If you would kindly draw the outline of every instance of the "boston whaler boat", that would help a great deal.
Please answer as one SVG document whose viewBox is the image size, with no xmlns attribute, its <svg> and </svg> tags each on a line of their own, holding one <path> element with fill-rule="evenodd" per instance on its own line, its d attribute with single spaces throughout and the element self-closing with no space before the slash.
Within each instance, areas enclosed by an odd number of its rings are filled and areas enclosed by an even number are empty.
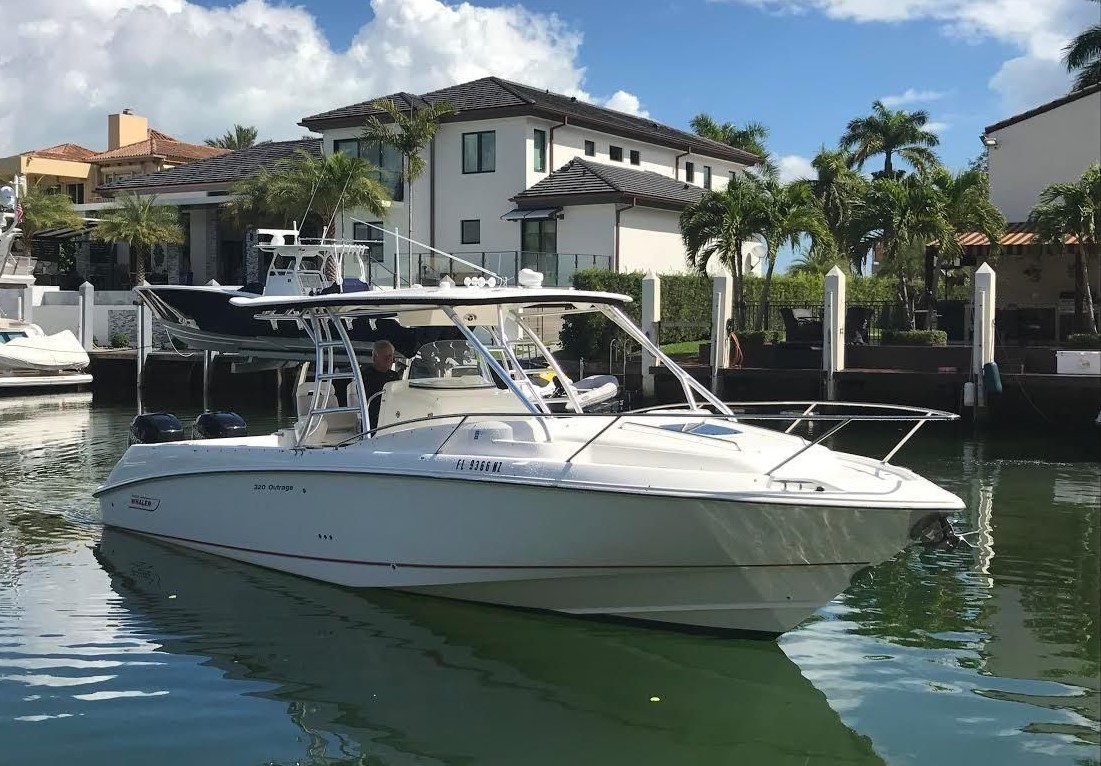
<svg viewBox="0 0 1101 766">
<path fill-rule="evenodd" d="M 184 546 L 345 586 L 382 587 L 490 603 L 682 625 L 777 634 L 791 629 L 846 588 L 857 572 L 891 558 L 912 542 L 936 544 L 955 540 L 947 516 L 965 507 L 957 497 L 889 460 L 925 421 L 956 418 L 948 413 L 882 405 L 803 404 L 798 415 L 731 409 L 660 351 L 623 313 L 628 296 L 541 286 L 541 275 L 522 271 L 519 286 L 501 286 L 479 277 L 468 284 L 314 295 L 234 297 L 230 302 L 264 323 L 286 324 L 308 334 L 314 348 L 313 379 L 298 383 L 298 422 L 271 435 L 178 441 L 182 431 L 172 415 L 138 416 L 134 432 L 147 443 L 133 443 L 97 493 L 105 523 Z M 685 405 L 629 412 L 589 412 L 587 396 L 605 381 L 571 381 L 531 327 L 536 319 L 585 312 L 600 313 L 660 360 L 683 386 Z M 401 378 L 385 384 L 378 396 L 378 423 L 371 429 L 363 371 L 347 327 L 356 322 L 435 330 L 445 339 L 426 342 L 411 358 Z M 911 421 L 909 431 L 882 460 L 831 451 L 822 442 L 853 420 Z M 515 350 L 517 341 L 535 344 L 558 380 L 551 396 L 537 390 Z M 794 432 L 811 420 L 822 434 L 810 440 Z M 750 424 L 771 419 L 788 426 L 786 432 Z"/>
</svg>

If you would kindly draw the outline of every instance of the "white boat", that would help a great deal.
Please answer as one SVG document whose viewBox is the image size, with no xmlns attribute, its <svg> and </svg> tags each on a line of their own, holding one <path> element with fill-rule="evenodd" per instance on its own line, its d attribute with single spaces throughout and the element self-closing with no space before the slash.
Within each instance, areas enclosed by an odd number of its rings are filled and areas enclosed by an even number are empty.
<svg viewBox="0 0 1101 766">
<path fill-rule="evenodd" d="M 71 331 L 66 330 L 53 334 L 46 334 L 38 325 L 0 315 L 0 392 L 25 392 L 29 390 L 79 387 L 91 383 L 92 377 L 84 372 L 90 361 L 86 351 Z M 36 262 L 32 256 L 12 252 L 20 231 L 13 222 L 0 232 L 0 289 L 22 290 L 34 284 L 33 271 Z"/>
<path fill-rule="evenodd" d="M 954 539 L 947 517 L 965 507 L 959 498 L 889 460 L 925 421 L 955 419 L 948 413 L 882 405 L 782 404 L 778 409 L 727 406 L 659 350 L 624 314 L 625 295 L 541 287 L 539 275 L 527 273 L 518 288 L 480 284 L 308 296 L 237 297 L 231 301 L 261 320 L 303 327 L 315 345 L 314 379 L 299 382 L 297 424 L 269 435 L 133 444 L 97 492 L 104 523 L 191 548 L 346 586 L 392 588 L 466 600 L 676 625 L 779 634 L 792 628 L 843 591 L 858 572 L 891 558 L 912 542 L 941 543 Z M 587 382 L 572 382 L 531 328 L 531 319 L 580 312 L 599 312 L 666 365 L 684 389 L 685 405 L 640 411 L 596 414 L 586 411 Z M 378 425 L 368 429 L 370 408 L 348 323 L 386 319 L 411 327 L 456 329 L 463 340 L 426 343 L 411 359 L 401 379 L 386 383 L 379 395 Z M 824 440 L 857 419 L 914 423 L 885 458 L 832 452 Z M 561 396 L 536 393 L 513 347 L 518 340 L 535 344 L 557 376 Z M 816 437 L 796 435 L 810 421 Z M 787 431 L 764 428 L 755 422 L 780 423 Z M 337 382 L 347 383 L 347 396 L 338 397 Z M 158 439 L 154 421 L 141 422 Z"/>
</svg>

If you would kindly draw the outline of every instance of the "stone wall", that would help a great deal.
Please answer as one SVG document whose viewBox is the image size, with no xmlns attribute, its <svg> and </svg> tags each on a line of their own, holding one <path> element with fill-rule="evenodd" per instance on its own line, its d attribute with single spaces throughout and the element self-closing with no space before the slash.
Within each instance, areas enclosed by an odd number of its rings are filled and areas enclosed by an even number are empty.
<svg viewBox="0 0 1101 766">
<path fill-rule="evenodd" d="M 206 281 L 216 280 L 218 276 L 219 222 L 220 211 L 216 208 L 212 208 L 207 211 L 206 234 L 206 248 L 205 252 L 206 264 Z"/>
<path fill-rule="evenodd" d="M 258 237 L 256 228 L 250 226 L 246 229 L 245 234 L 244 250 L 245 254 L 245 284 L 257 282 L 261 282 L 264 276 L 260 274 L 261 264 L 260 251 L 258 245 Z"/>
<path fill-rule="evenodd" d="M 120 334 L 126 336 L 129 346 L 136 348 L 138 340 L 137 333 L 137 323 L 138 311 L 134 309 L 120 309 L 109 310 L 108 315 L 108 337 L 104 339 L 97 339 L 104 345 L 110 346 L 113 338 Z M 153 339 L 152 346 L 154 350 L 172 348 L 170 340 L 162 322 L 154 316 L 153 321 Z"/>
</svg>

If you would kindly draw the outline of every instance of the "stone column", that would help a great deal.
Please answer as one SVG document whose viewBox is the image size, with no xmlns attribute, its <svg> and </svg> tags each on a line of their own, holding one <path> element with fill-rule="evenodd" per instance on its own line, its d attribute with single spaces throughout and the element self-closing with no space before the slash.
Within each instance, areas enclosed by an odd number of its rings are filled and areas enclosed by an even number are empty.
<svg viewBox="0 0 1101 766">
<path fill-rule="evenodd" d="M 826 377 L 826 398 L 831 401 L 836 398 L 835 381 L 835 373 L 845 369 L 845 326 L 846 304 L 846 275 L 835 265 L 825 277 L 825 295 L 824 320 L 823 367 Z"/>
<path fill-rule="evenodd" d="M 712 370 L 711 391 L 721 397 L 720 371 L 729 365 L 729 357 L 728 326 L 733 314 L 733 276 L 725 271 L 714 277 L 713 284 L 711 347 L 711 364 Z"/>
<path fill-rule="evenodd" d="M 244 251 L 245 269 L 245 284 L 253 283 L 262 281 L 260 251 L 258 245 L 258 235 L 255 227 L 249 226 L 245 232 Z"/>
<path fill-rule="evenodd" d="M 206 218 L 206 250 L 205 254 L 206 260 L 206 275 L 208 279 L 215 279 L 217 275 L 219 241 L 220 237 L 219 230 L 219 208 L 208 208 Z"/>
<path fill-rule="evenodd" d="M 973 339 L 972 354 L 972 373 L 975 379 L 977 394 L 977 406 L 983 409 L 986 405 L 986 400 L 983 382 L 983 371 L 984 365 L 994 360 L 995 330 L 996 274 L 988 263 L 984 263 L 975 272 L 974 285 Z"/>
<path fill-rule="evenodd" d="M 641 329 L 655 345 L 660 345 L 659 324 L 661 320 L 661 280 L 651 268 L 642 280 L 641 301 Z M 651 371 L 658 363 L 658 359 L 644 348 L 641 353 L 641 375 L 643 396 L 648 399 L 655 397 L 655 376 Z"/>
<path fill-rule="evenodd" d="M 182 244 L 171 243 L 163 245 L 165 254 L 164 259 L 164 270 L 169 284 L 180 284 L 180 267 L 182 255 Z"/>
<path fill-rule="evenodd" d="M 93 324 L 95 296 L 95 290 L 92 284 L 86 281 L 78 287 L 79 297 L 79 340 L 85 350 L 91 350 L 93 346 Z"/>
</svg>

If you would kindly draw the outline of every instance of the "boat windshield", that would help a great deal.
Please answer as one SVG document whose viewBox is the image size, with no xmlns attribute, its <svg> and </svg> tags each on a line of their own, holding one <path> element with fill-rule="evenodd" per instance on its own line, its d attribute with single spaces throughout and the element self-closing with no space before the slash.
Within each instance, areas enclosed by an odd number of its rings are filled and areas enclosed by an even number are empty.
<svg viewBox="0 0 1101 766">
<path fill-rule="evenodd" d="M 0 331 L 0 344 L 6 343 L 9 341 L 21 338 L 27 338 L 27 333 L 20 331 Z"/>
<path fill-rule="evenodd" d="M 466 340 L 452 340 L 428 343 L 421 347 L 410 363 L 408 380 L 410 386 L 424 388 L 490 388 L 496 386 L 482 359 Z"/>
</svg>

